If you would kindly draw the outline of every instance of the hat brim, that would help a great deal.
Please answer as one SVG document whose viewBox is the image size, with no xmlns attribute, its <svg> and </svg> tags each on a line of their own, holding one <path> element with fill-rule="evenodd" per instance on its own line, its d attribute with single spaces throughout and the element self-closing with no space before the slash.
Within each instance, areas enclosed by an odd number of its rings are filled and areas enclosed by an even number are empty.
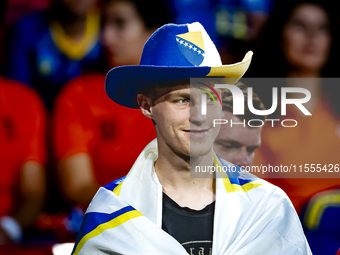
<svg viewBox="0 0 340 255">
<path fill-rule="evenodd" d="M 237 82 L 243 75 L 249 67 L 253 52 L 249 51 L 241 62 L 235 64 L 212 67 L 204 66 L 177 66 L 173 67 L 169 66 L 155 66 L 147 65 L 123 66 L 114 68 L 109 71 L 106 77 L 105 84 L 105 90 L 110 99 L 123 106 L 131 108 L 139 108 L 136 96 L 137 92 L 146 86 L 157 83 L 189 78 L 211 76 L 216 76 L 230 78 L 227 83 L 232 84 Z"/>
</svg>

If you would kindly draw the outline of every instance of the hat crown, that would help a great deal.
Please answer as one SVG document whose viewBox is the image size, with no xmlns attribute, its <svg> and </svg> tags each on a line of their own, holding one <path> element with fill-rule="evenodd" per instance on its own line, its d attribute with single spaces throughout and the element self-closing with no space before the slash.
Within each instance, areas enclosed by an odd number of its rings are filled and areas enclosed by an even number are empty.
<svg viewBox="0 0 340 255">
<path fill-rule="evenodd" d="M 214 44 L 200 23 L 196 22 L 195 23 L 182 25 L 171 24 L 165 25 L 157 30 L 149 39 L 144 46 L 142 55 L 140 65 L 126 66 L 122 66 L 116 67 L 110 70 L 106 77 L 105 84 L 106 93 L 112 100 L 121 105 L 132 108 L 139 108 L 136 97 L 140 90 L 152 84 L 196 77 L 217 76 L 226 77 L 228 80 L 227 84 L 233 84 L 240 79 L 249 66 L 253 52 L 248 52 L 242 61 L 238 63 L 227 65 L 222 65 L 220 56 Z"/>
<path fill-rule="evenodd" d="M 196 22 L 195 23 L 182 25 L 170 24 L 165 25 L 158 29 L 148 40 L 145 44 L 141 58 L 140 65 L 157 66 L 187 67 L 200 66 L 218 66 L 222 65 L 220 56 L 214 44 L 205 30 L 203 26 L 200 23 Z"/>
</svg>

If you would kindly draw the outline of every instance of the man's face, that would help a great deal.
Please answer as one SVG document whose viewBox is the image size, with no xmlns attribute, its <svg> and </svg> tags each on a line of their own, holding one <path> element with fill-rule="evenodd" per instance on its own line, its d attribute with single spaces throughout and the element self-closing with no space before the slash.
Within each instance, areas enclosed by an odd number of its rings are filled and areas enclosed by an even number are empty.
<svg viewBox="0 0 340 255">
<path fill-rule="evenodd" d="M 194 85 L 182 85 L 170 87 L 160 89 L 160 88 L 155 89 L 152 97 L 156 98 L 153 103 L 152 110 L 152 118 L 156 124 L 156 131 L 160 147 L 163 146 L 165 150 L 170 150 L 176 154 L 182 156 L 196 157 L 205 155 L 212 151 L 213 142 L 219 131 L 219 126 L 213 127 L 213 120 L 218 119 L 222 117 L 222 107 L 217 98 L 218 104 L 214 104 L 213 100 L 207 100 L 207 115 L 201 115 L 201 104 L 202 96 L 205 92 Z M 221 89 L 216 91 L 221 95 L 222 93 Z M 214 93 L 209 90 L 212 94 Z"/>
<path fill-rule="evenodd" d="M 251 127 L 240 125 L 235 125 L 235 124 L 231 127 L 229 123 L 232 118 L 233 123 L 238 122 L 242 122 L 241 119 L 235 116 L 231 113 L 227 111 L 223 111 L 223 119 L 229 120 L 227 124 L 219 125 L 221 126 L 220 131 L 214 143 L 214 150 L 217 155 L 222 158 L 236 165 L 241 166 L 251 166 L 255 155 L 255 151 L 261 144 L 261 133 L 262 127 Z"/>
</svg>

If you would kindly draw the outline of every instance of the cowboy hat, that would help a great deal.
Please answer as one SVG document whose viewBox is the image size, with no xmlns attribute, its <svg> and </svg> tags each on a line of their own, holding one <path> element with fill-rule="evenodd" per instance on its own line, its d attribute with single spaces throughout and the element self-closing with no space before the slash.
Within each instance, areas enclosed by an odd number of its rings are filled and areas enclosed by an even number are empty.
<svg viewBox="0 0 340 255">
<path fill-rule="evenodd" d="M 239 80 L 248 69 L 253 52 L 249 51 L 240 63 L 226 65 L 222 65 L 220 56 L 214 44 L 205 30 L 201 23 L 195 22 L 196 23 L 182 25 L 170 24 L 165 25 L 160 28 L 149 38 L 144 47 L 140 63 L 140 65 L 122 66 L 111 69 L 106 76 L 105 85 L 106 93 L 112 100 L 121 105 L 131 108 L 139 108 L 136 98 L 138 91 L 147 86 L 152 84 L 196 77 L 217 76 L 229 78 L 228 83 L 233 84 Z"/>
</svg>

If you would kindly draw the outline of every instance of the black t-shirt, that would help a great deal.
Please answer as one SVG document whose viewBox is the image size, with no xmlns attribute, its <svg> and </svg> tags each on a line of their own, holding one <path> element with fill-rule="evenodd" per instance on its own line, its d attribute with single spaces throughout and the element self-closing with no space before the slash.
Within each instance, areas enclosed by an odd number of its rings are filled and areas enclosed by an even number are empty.
<svg viewBox="0 0 340 255">
<path fill-rule="evenodd" d="M 163 212 L 162 229 L 176 239 L 186 250 L 191 255 L 212 255 L 213 227 L 214 218 L 215 202 L 211 203 L 201 210 L 193 210 L 186 207 L 181 207 L 164 193 L 163 194 Z"/>
</svg>

